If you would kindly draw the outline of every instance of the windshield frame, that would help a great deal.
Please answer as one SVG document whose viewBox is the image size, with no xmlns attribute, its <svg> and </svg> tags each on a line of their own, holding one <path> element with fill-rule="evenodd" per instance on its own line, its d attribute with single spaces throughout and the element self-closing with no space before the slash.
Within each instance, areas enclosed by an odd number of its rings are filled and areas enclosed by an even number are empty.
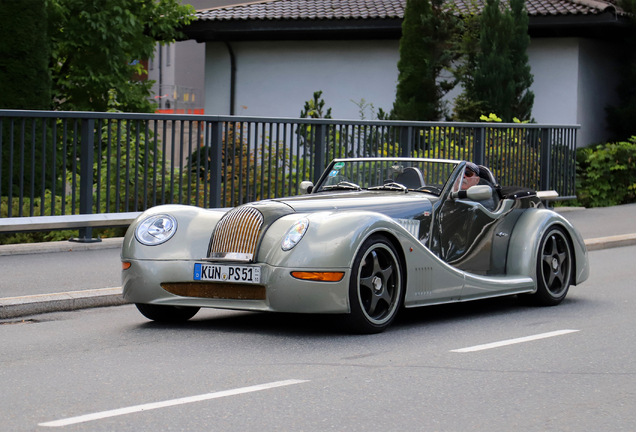
<svg viewBox="0 0 636 432">
<path fill-rule="evenodd" d="M 337 188 L 323 189 L 327 184 L 334 167 L 338 163 L 359 163 L 382 162 L 395 162 L 418 163 L 436 163 L 454 165 L 453 169 L 447 177 L 444 184 L 440 187 L 436 186 L 440 192 L 439 194 L 425 191 L 418 191 L 428 193 L 440 196 L 447 190 L 451 179 L 454 181 L 457 177 L 457 173 L 462 170 L 466 162 L 462 160 L 427 158 L 399 157 L 359 157 L 355 158 L 341 158 L 333 159 L 323 172 L 315 186 L 313 187 L 312 194 L 327 193 L 336 190 L 340 192 L 345 191 L 368 190 L 385 190 L 400 191 L 400 189 L 384 189 L 378 186 L 374 189 L 363 187 L 361 189 L 347 188 Z M 417 191 L 417 189 L 408 189 L 408 192 Z"/>
</svg>

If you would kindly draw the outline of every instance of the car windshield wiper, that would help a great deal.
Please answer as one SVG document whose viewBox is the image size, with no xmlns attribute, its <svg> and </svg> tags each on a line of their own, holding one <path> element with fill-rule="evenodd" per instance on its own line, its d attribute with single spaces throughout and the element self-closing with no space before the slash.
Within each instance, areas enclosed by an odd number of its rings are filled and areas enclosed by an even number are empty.
<svg viewBox="0 0 636 432">
<path fill-rule="evenodd" d="M 333 185 L 327 185 L 322 187 L 321 190 L 331 190 L 338 189 L 357 190 L 361 190 L 361 187 L 357 184 L 345 181 L 342 181 L 337 184 Z"/>
<path fill-rule="evenodd" d="M 408 188 L 402 184 L 401 183 L 393 182 L 389 182 L 380 186 L 376 186 L 368 188 L 370 190 L 397 190 L 401 191 L 408 192 Z"/>
</svg>

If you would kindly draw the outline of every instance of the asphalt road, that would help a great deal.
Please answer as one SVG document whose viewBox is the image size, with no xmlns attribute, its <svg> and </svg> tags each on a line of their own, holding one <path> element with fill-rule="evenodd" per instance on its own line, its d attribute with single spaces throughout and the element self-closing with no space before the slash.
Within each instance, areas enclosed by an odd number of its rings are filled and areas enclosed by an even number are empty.
<svg viewBox="0 0 636 432">
<path fill-rule="evenodd" d="M 119 249 L 104 249 L 81 251 L 23 255 L 16 255 L 0 256 L 0 298 L 94 289 L 116 287 L 121 286 L 121 262 Z"/>
<path fill-rule="evenodd" d="M 405 311 L 385 334 L 355 337 L 342 333 L 333 317 L 251 313 L 207 310 L 201 312 L 190 322 L 183 325 L 162 325 L 146 321 L 132 305 L 35 316 L 29 321 L 0 321 L 0 431 L 46 431 L 52 421 L 85 421 L 55 428 L 64 431 L 162 431 L 166 430 L 221 431 L 323 430 L 526 431 L 627 431 L 636 428 L 636 293 L 633 274 L 636 246 L 590 252 L 591 279 L 572 290 L 560 307 L 542 308 L 523 306 L 516 297 Z M 468 352 L 454 350 L 565 330 L 577 330 L 550 337 Z M 106 411 L 105 418 L 74 418 Z M 167 401 L 164 405 L 144 405 Z"/>
</svg>

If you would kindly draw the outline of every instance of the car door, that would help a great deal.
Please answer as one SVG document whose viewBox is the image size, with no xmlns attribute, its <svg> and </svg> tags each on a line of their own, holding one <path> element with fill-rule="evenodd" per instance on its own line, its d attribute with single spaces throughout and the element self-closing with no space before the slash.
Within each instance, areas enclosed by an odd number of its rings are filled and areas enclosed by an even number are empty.
<svg viewBox="0 0 636 432">
<path fill-rule="evenodd" d="M 491 212 L 478 203 L 467 199 L 451 199 L 451 192 L 455 192 L 460 189 L 464 168 L 462 167 L 454 178 L 449 190 L 445 190 L 441 199 L 434 210 L 433 221 L 431 228 L 429 248 L 447 263 L 461 270 L 477 274 L 487 274 L 491 270 L 492 264 L 491 260 L 494 232 L 501 221 L 506 211 Z"/>
</svg>

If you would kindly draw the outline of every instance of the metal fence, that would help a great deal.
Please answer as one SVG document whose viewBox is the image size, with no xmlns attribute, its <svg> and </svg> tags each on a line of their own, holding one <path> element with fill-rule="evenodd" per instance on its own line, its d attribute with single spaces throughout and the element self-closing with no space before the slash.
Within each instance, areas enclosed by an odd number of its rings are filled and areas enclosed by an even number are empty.
<svg viewBox="0 0 636 432">
<path fill-rule="evenodd" d="M 179 203 L 211 208 L 235 206 L 249 201 L 297 194 L 302 180 L 316 180 L 333 157 L 398 156 L 415 156 L 469 160 L 489 166 L 502 185 L 516 185 L 541 190 L 554 189 L 563 197 L 573 197 L 575 193 L 576 126 L 524 124 L 370 121 L 149 114 L 25 111 L 0 110 L 0 218 L 35 216 L 135 212 L 160 204 Z"/>
</svg>

